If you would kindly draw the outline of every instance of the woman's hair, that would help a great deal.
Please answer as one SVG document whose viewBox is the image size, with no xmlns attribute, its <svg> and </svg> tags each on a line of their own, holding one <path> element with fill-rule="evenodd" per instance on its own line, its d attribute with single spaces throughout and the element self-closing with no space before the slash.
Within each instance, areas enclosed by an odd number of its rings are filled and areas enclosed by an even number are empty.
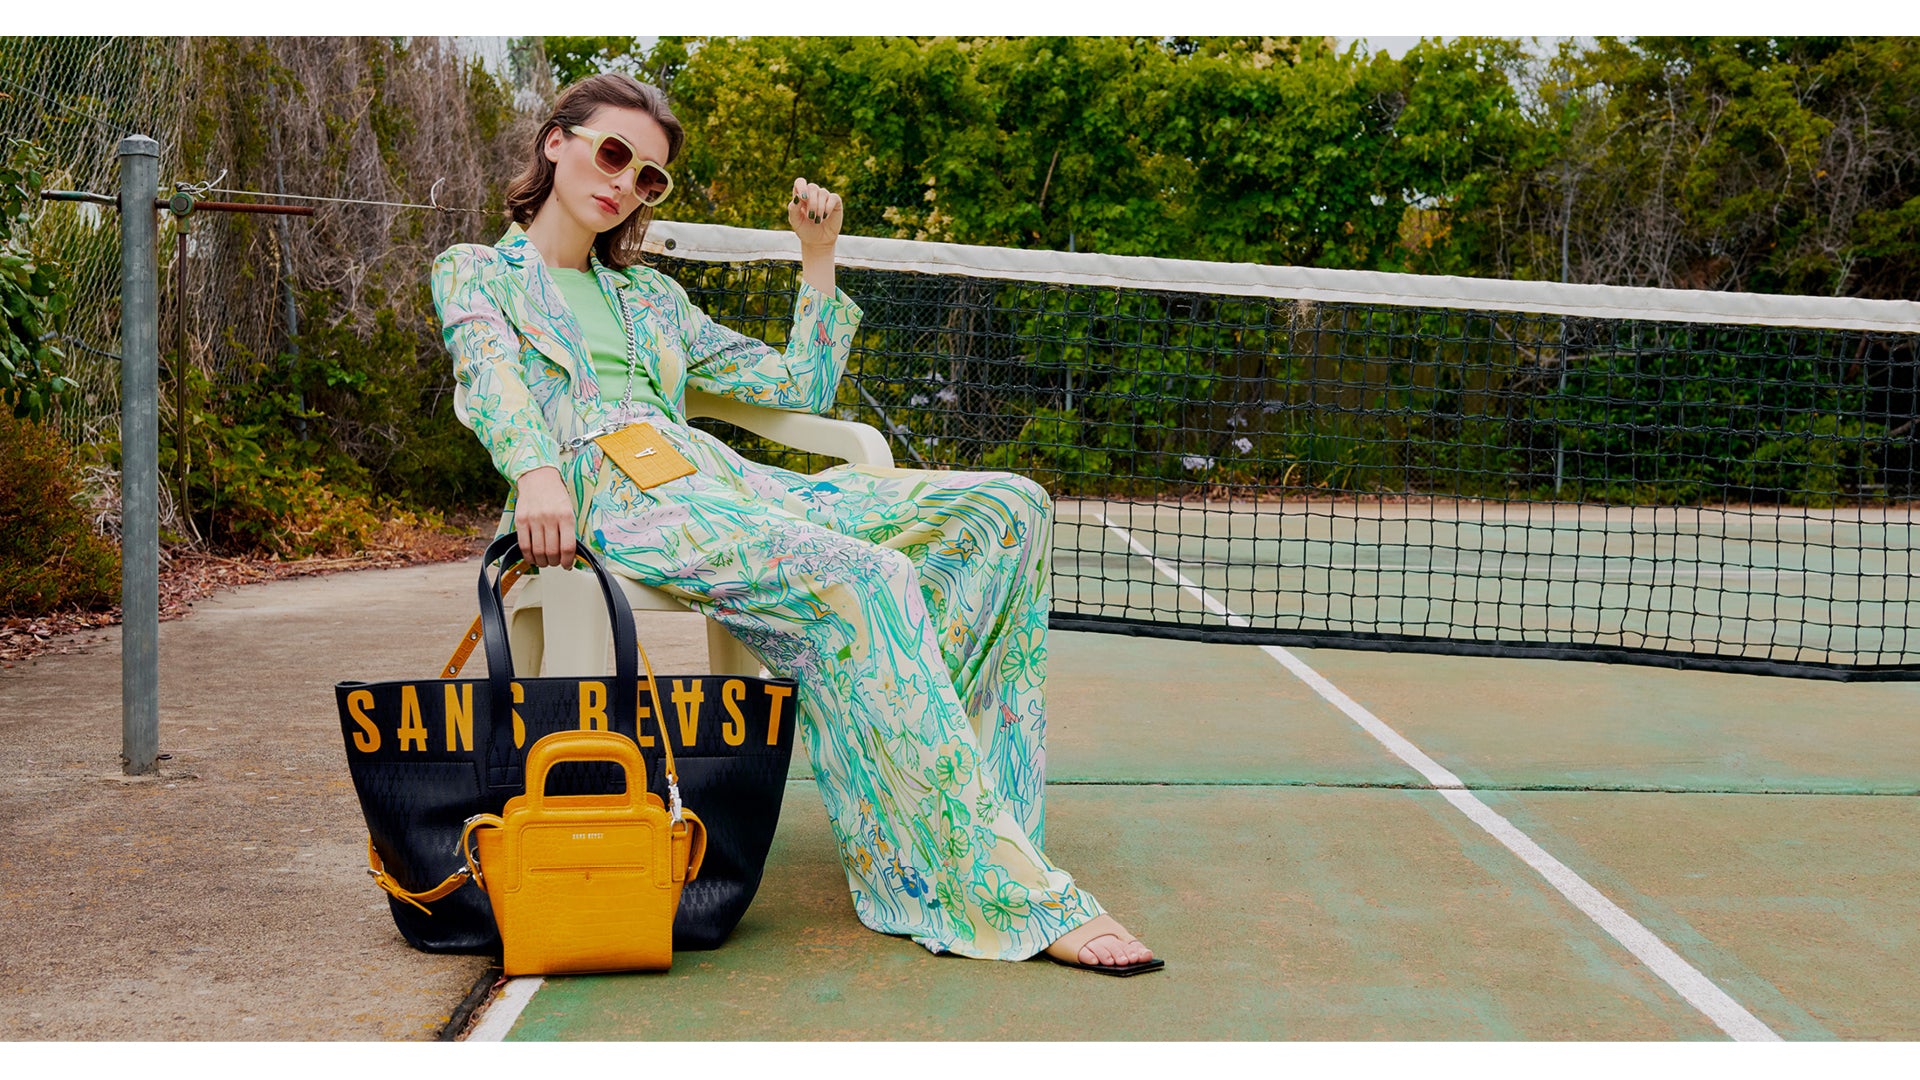
<svg viewBox="0 0 1920 1080">
<path fill-rule="evenodd" d="M 539 127 L 533 139 L 530 159 L 524 171 L 509 184 L 506 196 L 508 215 L 525 227 L 552 192 L 556 165 L 542 153 L 549 131 L 584 123 L 602 106 L 626 107 L 650 114 L 663 126 L 669 141 L 667 164 L 672 163 L 684 143 L 684 129 L 671 110 L 663 91 L 623 73 L 611 72 L 592 76 L 570 85 L 558 96 L 548 119 Z M 652 217 L 652 208 L 641 206 L 619 225 L 597 235 L 593 247 L 602 264 L 618 271 L 642 262 L 641 244 Z"/>
</svg>

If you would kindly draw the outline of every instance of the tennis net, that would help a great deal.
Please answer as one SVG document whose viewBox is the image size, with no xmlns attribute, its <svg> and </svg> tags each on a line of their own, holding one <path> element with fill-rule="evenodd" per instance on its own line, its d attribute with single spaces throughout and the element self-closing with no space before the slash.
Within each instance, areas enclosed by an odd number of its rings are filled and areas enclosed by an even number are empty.
<svg viewBox="0 0 1920 1080">
<path fill-rule="evenodd" d="M 1848 679 L 1920 677 L 1915 448 L 1920 445 L 1920 303 L 1547 284 L 1045 252 L 846 236 L 839 245 L 838 282 L 865 311 L 836 412 L 886 431 L 902 466 L 1013 470 L 1038 480 L 1055 496 L 1054 627 L 1205 640 L 1603 660 Z M 790 317 L 798 254 L 791 234 L 660 221 L 647 237 L 652 264 L 675 277 L 714 318 L 763 340 L 782 341 Z M 760 443 L 757 454 L 808 472 L 821 466 Z"/>
</svg>

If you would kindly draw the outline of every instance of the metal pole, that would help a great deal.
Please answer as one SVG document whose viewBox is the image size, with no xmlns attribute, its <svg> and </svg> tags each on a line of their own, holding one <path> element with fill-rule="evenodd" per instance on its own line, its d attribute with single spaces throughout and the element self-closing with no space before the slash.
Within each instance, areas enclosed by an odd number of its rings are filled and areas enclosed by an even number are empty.
<svg viewBox="0 0 1920 1080">
<path fill-rule="evenodd" d="M 121 166 L 122 286 L 121 341 L 122 371 L 121 477 L 122 525 L 122 667 L 123 772 L 130 776 L 156 773 L 158 756 L 158 354 L 157 239 L 158 143 L 145 135 L 129 135 L 117 146 Z"/>
<path fill-rule="evenodd" d="M 299 355 L 298 335 L 299 331 L 298 312 L 294 289 L 294 272 L 287 224 L 283 215 L 276 223 L 289 353 L 297 370 Z M 276 178 L 276 194 L 285 195 L 284 172 L 284 157 L 281 152 L 281 127 L 277 96 L 277 83 L 269 79 L 269 106 L 273 117 L 271 151 L 275 162 Z M 296 382 L 297 406 L 301 415 L 295 424 L 302 442 L 308 438 L 304 384 Z"/>
<path fill-rule="evenodd" d="M 187 257 L 189 217 L 176 217 L 176 246 L 175 317 L 174 324 L 175 354 L 172 365 L 175 419 L 176 424 L 174 470 L 178 518 L 187 531 L 192 531 L 190 502 L 187 485 L 191 450 L 188 416 L 188 354 L 187 331 L 188 316 Z"/>
<path fill-rule="evenodd" d="M 1566 339 L 1566 315 L 1558 319 L 1560 367 L 1555 403 L 1556 444 L 1554 463 L 1554 491 L 1556 499 L 1561 496 L 1564 476 L 1564 417 L 1567 370 L 1570 363 Z M 1561 283 L 1570 281 L 1570 265 L 1568 259 L 1568 239 L 1574 187 L 1569 183 L 1564 216 L 1561 249 Z"/>
</svg>

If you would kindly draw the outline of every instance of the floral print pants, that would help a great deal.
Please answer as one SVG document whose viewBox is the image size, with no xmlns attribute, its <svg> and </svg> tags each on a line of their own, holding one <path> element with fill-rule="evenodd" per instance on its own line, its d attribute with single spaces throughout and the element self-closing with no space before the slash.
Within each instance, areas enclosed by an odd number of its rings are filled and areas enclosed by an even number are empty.
<svg viewBox="0 0 1920 1080">
<path fill-rule="evenodd" d="M 880 932 L 909 936 L 930 950 L 983 958 L 1024 960 L 1104 909 L 1042 854 L 1046 641 L 1050 603 L 1051 501 L 1039 484 L 1010 473 L 936 471 L 840 465 L 810 476 L 749 461 L 706 433 L 642 411 L 668 441 L 698 467 L 697 473 L 642 491 L 591 445 L 564 465 L 582 533 L 619 573 L 674 594 L 723 624 L 775 674 L 797 680 L 801 732 L 862 923 Z"/>
</svg>

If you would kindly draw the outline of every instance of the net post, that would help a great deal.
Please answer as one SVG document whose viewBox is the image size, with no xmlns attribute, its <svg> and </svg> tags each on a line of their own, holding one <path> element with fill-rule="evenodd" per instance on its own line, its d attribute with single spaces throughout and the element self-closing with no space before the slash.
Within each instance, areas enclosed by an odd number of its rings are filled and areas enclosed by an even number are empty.
<svg viewBox="0 0 1920 1080">
<path fill-rule="evenodd" d="M 1554 408 L 1555 427 L 1554 494 L 1557 500 L 1562 496 L 1564 472 L 1565 429 L 1564 419 L 1565 395 L 1568 369 L 1570 362 L 1567 346 L 1566 327 L 1566 316 L 1562 315 L 1557 319 L 1559 343 L 1559 369 Z"/>
<path fill-rule="evenodd" d="M 122 237 L 121 355 L 122 359 L 121 490 L 122 512 L 122 764 L 125 775 L 147 775 L 158 771 L 158 337 L 157 314 L 158 143 L 147 135 L 129 135 L 118 144 L 121 178 L 119 205 Z"/>
</svg>

